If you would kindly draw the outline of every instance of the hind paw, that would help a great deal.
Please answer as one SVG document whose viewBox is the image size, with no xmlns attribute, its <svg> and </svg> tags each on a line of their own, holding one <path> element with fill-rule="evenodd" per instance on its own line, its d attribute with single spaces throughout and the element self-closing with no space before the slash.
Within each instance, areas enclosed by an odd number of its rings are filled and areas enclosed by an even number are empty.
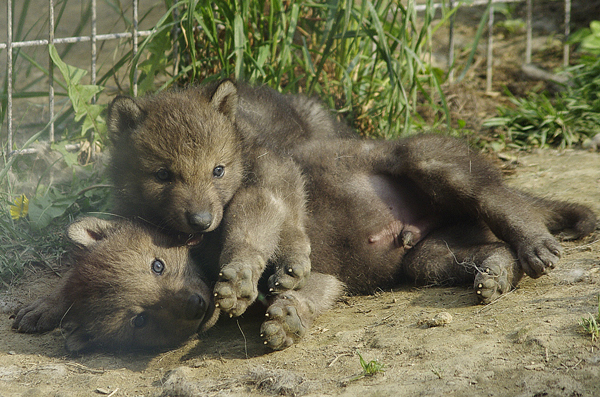
<svg viewBox="0 0 600 397">
<path fill-rule="evenodd" d="M 280 350 L 285 349 L 304 336 L 308 328 L 304 323 L 302 316 L 305 308 L 301 307 L 301 303 L 294 297 L 288 294 L 281 294 L 278 298 L 267 310 L 266 316 L 267 320 L 261 325 L 261 336 L 265 345 L 274 350 Z"/>
<path fill-rule="evenodd" d="M 215 305 L 223 311 L 229 314 L 230 317 L 242 315 L 246 310 L 256 299 L 258 295 L 258 291 L 257 287 L 260 274 L 259 269 L 255 269 L 248 265 L 241 263 L 231 263 L 224 267 L 219 275 L 219 280 L 214 287 Z"/>
<path fill-rule="evenodd" d="M 293 261 L 289 261 L 289 263 L 283 263 L 277 266 L 274 274 L 270 276 L 268 281 L 269 285 L 269 290 L 276 293 L 287 290 L 303 288 L 310 276 L 311 264 L 310 260 L 307 256 Z"/>
<path fill-rule="evenodd" d="M 495 264 L 487 264 L 483 263 L 483 269 L 476 274 L 474 284 L 477 296 L 482 304 L 486 304 L 491 302 L 498 298 L 513 288 L 509 279 L 509 274 L 506 267 L 499 266 Z"/>
</svg>

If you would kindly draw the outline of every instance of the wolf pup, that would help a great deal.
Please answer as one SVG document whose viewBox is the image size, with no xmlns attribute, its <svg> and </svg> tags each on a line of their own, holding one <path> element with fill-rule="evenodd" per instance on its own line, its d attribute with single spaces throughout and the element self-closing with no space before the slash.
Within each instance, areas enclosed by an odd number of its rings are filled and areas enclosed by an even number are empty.
<svg viewBox="0 0 600 397">
<path fill-rule="evenodd" d="M 304 182 L 300 170 L 291 159 L 280 156 L 269 147 L 277 147 L 280 152 L 300 138 L 329 133 L 327 124 L 318 128 L 308 125 L 294 109 L 291 102 L 300 100 L 282 96 L 273 90 L 245 87 L 239 89 L 230 81 L 226 81 L 180 91 L 172 91 L 145 98 L 117 97 L 109 107 L 108 128 L 113 146 L 110 167 L 110 172 L 115 185 L 115 213 L 132 218 L 140 218 L 172 234 L 194 235 L 212 233 L 219 229 L 224 241 L 219 263 L 219 279 L 214 288 L 216 305 L 232 316 L 240 315 L 256 298 L 258 281 L 268 263 L 275 263 L 277 270 L 270 279 L 270 288 L 276 291 L 303 287 L 310 274 L 310 244 L 305 231 L 305 201 Z M 307 108 L 314 108 L 309 99 L 305 99 Z M 278 142 L 263 138 L 265 132 Z"/>
<path fill-rule="evenodd" d="M 283 292 L 273 297 L 261 330 L 262 339 L 271 349 L 283 349 L 298 341 L 307 331 L 316 317 L 333 304 L 344 288 L 351 293 L 371 293 L 380 288 L 390 288 L 405 280 L 423 284 L 472 284 L 479 301 L 487 303 L 513 289 L 525 273 L 536 279 L 556 266 L 562 247 L 552 234 L 558 234 L 564 239 L 576 239 L 592 233 L 597 223 L 595 215 L 585 206 L 543 199 L 507 187 L 494 167 L 458 140 L 432 135 L 426 135 L 394 141 L 329 140 L 326 145 L 317 140 L 299 145 L 291 153 L 306 175 L 308 198 L 307 230 L 312 246 L 312 275 L 303 288 Z M 179 343 L 182 338 L 163 339 L 171 331 L 192 333 L 191 328 L 179 327 L 177 322 L 162 318 L 154 319 L 151 310 L 159 302 L 170 303 L 173 292 L 160 288 L 165 277 L 171 285 L 204 282 L 211 283 L 211 269 L 218 269 L 219 254 L 223 240 L 218 233 L 209 233 L 193 248 L 195 261 L 169 262 L 170 271 L 159 277 L 146 279 L 143 286 L 153 293 L 140 293 L 136 277 L 117 271 L 111 272 L 110 277 L 122 277 L 112 298 L 95 286 L 110 275 L 100 275 L 91 281 L 88 290 L 102 298 L 102 308 L 89 304 L 84 314 L 70 318 L 93 335 L 86 347 L 94 347 L 94 339 L 102 340 L 106 327 L 135 328 L 137 313 L 144 313 L 145 322 L 156 326 L 145 333 L 146 341 L 141 346 L 153 345 L 162 347 Z M 18 314 L 13 326 L 27 332 L 42 314 L 35 303 L 23 310 L 30 316 Z M 123 306 L 131 306 L 130 316 L 119 316 L 107 326 L 92 320 Z M 116 334 L 113 341 L 119 346 L 137 342 Z M 55 325 L 59 322 L 61 313 L 52 311 Z M 78 297 L 72 294 L 63 308 Z M 202 324 L 203 330 L 213 323 L 209 321 Z M 205 282 L 199 274 L 208 275 Z M 120 266 L 130 266 L 122 260 Z M 145 246 L 152 253 L 153 246 Z M 130 255 L 119 250 L 119 255 Z"/>
<path fill-rule="evenodd" d="M 59 327 L 64 331 L 66 346 L 69 351 L 79 351 L 91 346 L 119 349 L 134 347 L 151 347 L 182 343 L 198 330 L 211 327 L 218 318 L 208 277 L 194 264 L 188 247 L 197 243 L 199 239 L 188 241 L 188 245 L 183 245 L 176 239 L 144 224 L 125 220 L 111 221 L 89 217 L 79 220 L 69 226 L 66 237 L 73 243 L 69 258 L 72 266 L 52 295 L 38 300 L 18 311 L 12 327 L 21 332 L 44 332 Z M 164 324 L 172 324 L 168 329 Z"/>
</svg>

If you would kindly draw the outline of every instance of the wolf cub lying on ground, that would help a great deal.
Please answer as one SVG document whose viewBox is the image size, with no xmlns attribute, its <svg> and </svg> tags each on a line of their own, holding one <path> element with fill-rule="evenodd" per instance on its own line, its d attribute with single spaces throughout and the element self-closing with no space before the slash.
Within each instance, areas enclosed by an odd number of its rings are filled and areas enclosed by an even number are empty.
<svg viewBox="0 0 600 397">
<path fill-rule="evenodd" d="M 535 278 L 547 273 L 559 261 L 561 246 L 552 233 L 572 240 L 589 234 L 596 228 L 596 216 L 584 206 L 538 198 L 505 186 L 497 169 L 459 140 L 435 135 L 425 135 L 391 141 L 370 141 L 348 138 L 348 130 L 312 101 L 300 96 L 282 96 L 264 88 L 236 87 L 229 81 L 217 85 L 140 100 L 120 98 L 112 105 L 109 123 L 116 152 L 112 173 L 118 188 L 119 212 L 166 228 L 175 237 L 158 235 L 154 229 L 127 220 L 103 221 L 85 219 L 71 227 L 69 234 L 82 250 L 64 283 L 49 300 L 37 301 L 18 312 L 12 327 L 23 332 L 41 332 L 59 326 L 62 315 L 70 351 L 99 346 L 123 348 L 176 345 L 196 331 L 213 325 L 221 309 L 235 316 L 239 311 L 227 301 L 243 301 L 242 310 L 255 298 L 260 276 L 272 282 L 262 290 L 269 294 L 286 265 L 285 249 L 300 239 L 312 266 L 311 274 L 298 285 L 281 286 L 272 297 L 261 333 L 266 344 L 275 350 L 285 348 L 301 338 L 315 318 L 333 304 L 344 288 L 351 293 L 370 293 L 379 288 L 389 288 L 404 280 L 441 284 L 472 283 L 481 302 L 487 303 L 514 287 L 524 273 Z M 274 160 L 251 166 L 261 169 L 266 180 L 285 181 L 287 173 L 293 174 L 293 209 L 301 208 L 294 237 L 289 239 L 281 217 L 268 217 L 272 205 L 277 212 L 288 197 L 275 189 L 244 195 L 244 204 L 232 209 L 239 191 L 227 200 L 211 199 L 220 195 L 218 183 L 205 176 L 222 164 L 242 169 L 249 147 L 267 151 Z M 196 196 L 209 203 L 217 202 L 225 215 L 217 226 L 199 230 L 190 225 L 190 214 L 195 213 Z M 227 100 L 226 118 L 211 113 L 224 111 L 212 102 L 224 83 L 233 100 Z M 233 252 L 243 253 L 249 259 L 237 268 L 237 276 L 231 277 L 226 270 Z M 258 260 L 255 247 L 267 235 L 270 246 Z M 189 246 L 176 245 L 178 233 L 190 234 Z M 238 126 L 231 134 L 219 135 L 223 123 Z M 59 302 L 50 313 L 44 307 L 48 301 Z M 255 132 L 236 137 L 234 132 L 244 128 Z M 110 257 L 98 258 L 98 244 Z M 270 194 L 278 194 L 279 200 L 263 200 Z M 97 262 L 111 271 L 96 271 Z M 304 184 L 295 185 L 301 172 Z M 123 241 L 129 235 L 131 250 Z M 70 289 L 66 285 L 87 286 Z"/>
</svg>

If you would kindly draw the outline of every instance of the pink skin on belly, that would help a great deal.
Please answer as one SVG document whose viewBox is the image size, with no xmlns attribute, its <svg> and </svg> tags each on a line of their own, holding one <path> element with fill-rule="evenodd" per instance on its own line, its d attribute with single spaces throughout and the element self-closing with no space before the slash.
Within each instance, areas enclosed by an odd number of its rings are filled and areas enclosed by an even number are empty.
<svg viewBox="0 0 600 397">
<path fill-rule="evenodd" d="M 415 225 L 407 225 L 406 228 L 401 221 L 398 220 L 393 222 L 376 234 L 369 236 L 368 241 L 372 244 L 380 243 L 379 244 L 393 243 L 395 247 L 408 249 L 411 248 L 422 238 L 420 230 Z"/>
<path fill-rule="evenodd" d="M 401 181 L 387 176 L 377 175 L 370 175 L 369 180 L 372 190 L 387 208 L 392 221 L 368 237 L 368 243 L 382 245 L 392 245 L 396 248 L 410 249 L 426 236 L 433 226 L 427 215 L 428 211 L 424 200 L 416 190 L 414 184 L 406 180 Z"/>
</svg>

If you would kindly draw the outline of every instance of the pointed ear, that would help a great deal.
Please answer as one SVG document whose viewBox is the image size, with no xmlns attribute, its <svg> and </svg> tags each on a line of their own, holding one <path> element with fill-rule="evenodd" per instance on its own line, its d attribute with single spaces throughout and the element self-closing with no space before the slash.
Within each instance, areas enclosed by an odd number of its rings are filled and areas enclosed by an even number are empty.
<svg viewBox="0 0 600 397">
<path fill-rule="evenodd" d="M 222 80 L 217 87 L 211 98 L 210 102 L 214 109 L 224 114 L 231 121 L 235 120 L 238 104 L 238 99 L 237 88 L 231 80 Z"/>
<path fill-rule="evenodd" d="M 117 96 L 108 107 L 107 124 L 108 129 L 111 140 L 117 140 L 122 137 L 128 136 L 144 119 L 144 113 L 134 98 L 123 96 Z"/>
<path fill-rule="evenodd" d="M 92 217 L 87 217 L 79 220 L 70 225 L 67 230 L 67 237 L 73 242 L 84 247 L 88 247 L 106 238 L 110 230 L 115 227 L 115 222 Z"/>
</svg>

